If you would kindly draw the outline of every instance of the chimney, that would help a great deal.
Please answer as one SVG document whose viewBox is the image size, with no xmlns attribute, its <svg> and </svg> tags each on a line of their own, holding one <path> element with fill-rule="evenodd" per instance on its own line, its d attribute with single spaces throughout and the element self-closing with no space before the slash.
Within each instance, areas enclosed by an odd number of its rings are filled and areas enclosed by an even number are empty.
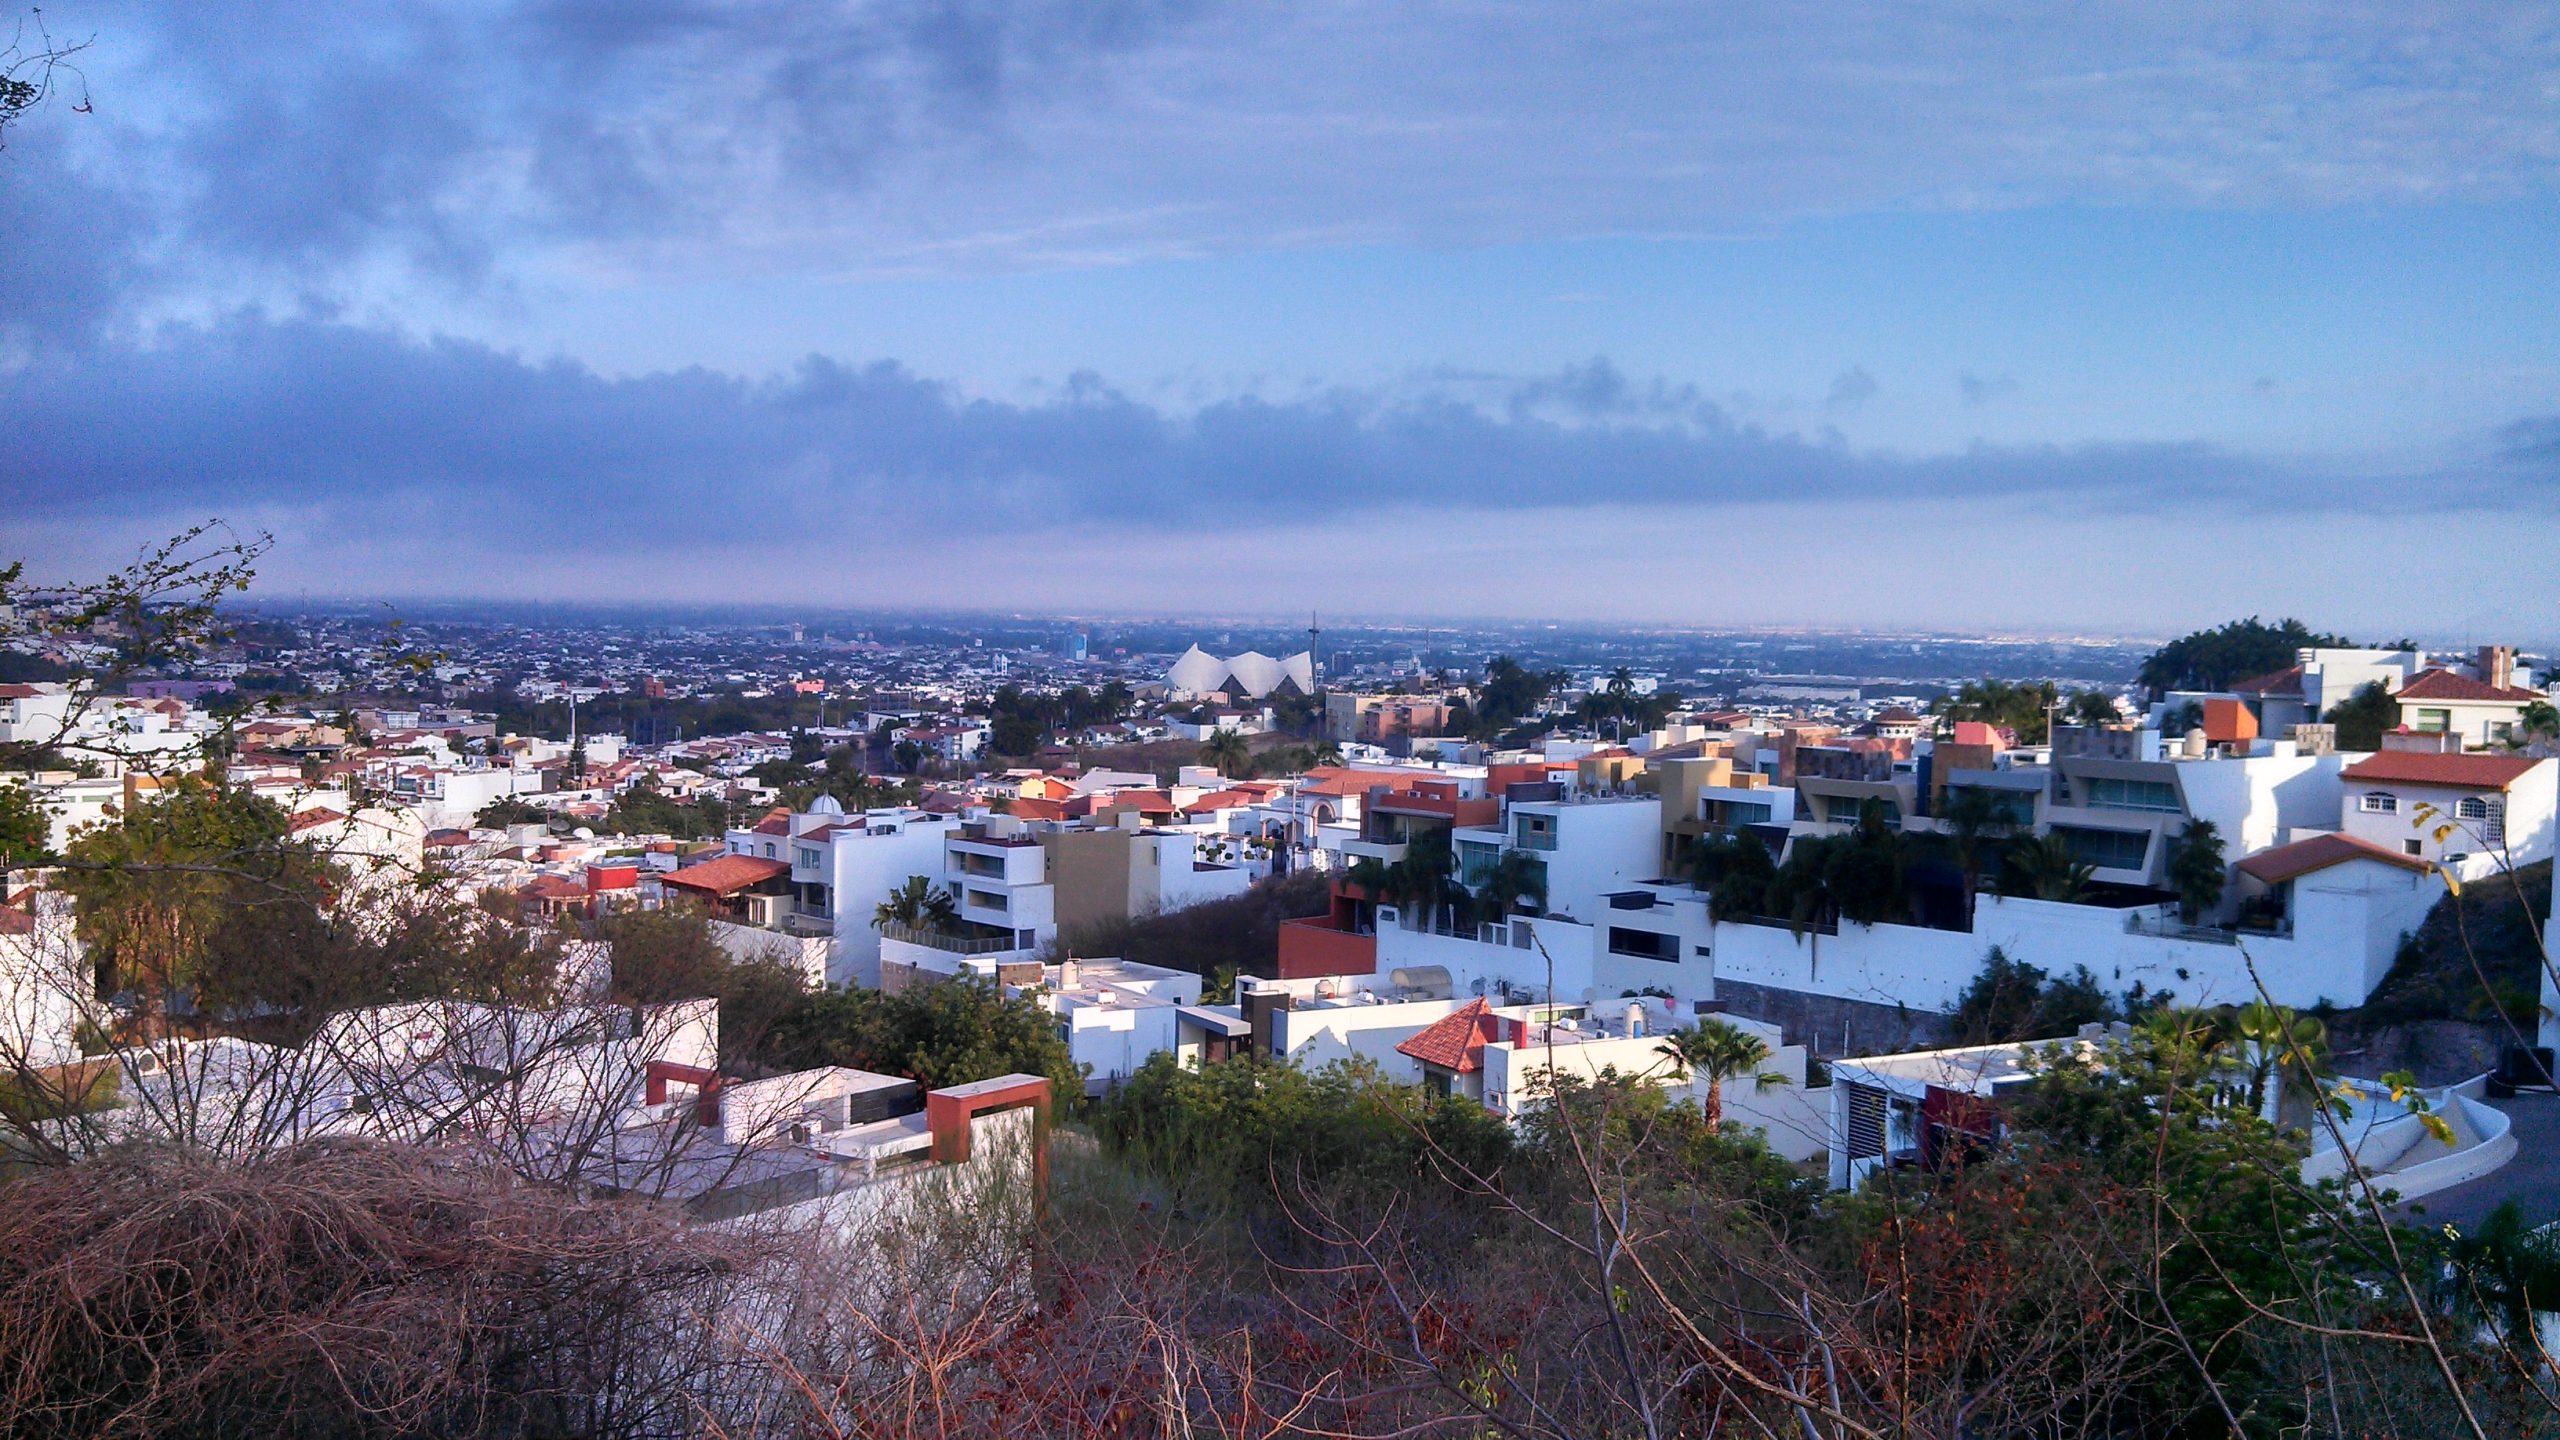
<svg viewBox="0 0 2560 1440">
<path fill-rule="evenodd" d="M 2475 665 L 2480 681 L 2491 686 L 2506 687 L 2512 685 L 2515 656 L 2513 647 L 2501 645 L 2486 645 L 2478 648 Z"/>
</svg>

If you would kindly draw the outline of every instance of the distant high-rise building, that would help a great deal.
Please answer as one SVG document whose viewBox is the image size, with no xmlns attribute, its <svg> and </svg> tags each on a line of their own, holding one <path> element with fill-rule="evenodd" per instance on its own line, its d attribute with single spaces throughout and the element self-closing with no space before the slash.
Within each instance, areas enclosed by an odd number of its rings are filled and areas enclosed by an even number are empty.
<svg viewBox="0 0 2560 1440">
<path fill-rule="evenodd" d="M 1061 641 L 1061 652 L 1064 657 L 1072 661 L 1082 662 L 1089 658 L 1089 636 L 1083 632 L 1072 632 Z"/>
</svg>

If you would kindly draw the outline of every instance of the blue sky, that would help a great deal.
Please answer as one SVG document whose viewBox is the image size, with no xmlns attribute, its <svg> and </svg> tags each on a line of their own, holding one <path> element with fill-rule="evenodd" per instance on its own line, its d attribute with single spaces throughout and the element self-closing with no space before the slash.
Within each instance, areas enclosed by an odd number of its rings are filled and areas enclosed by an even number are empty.
<svg viewBox="0 0 2560 1440">
<path fill-rule="evenodd" d="M 2295 612 L 2332 627 L 2547 640 L 2560 533 L 2560 11 L 2508 5 L 1866 5 L 943 3 L 65 4 L 45 10 L 53 34 L 89 42 L 60 102 L 16 127 L 0 168 L 0 536 L 42 562 L 90 565 L 207 512 L 277 533 L 276 583 L 351 593 L 1466 613 L 2157 633 L 2239 612 Z"/>
</svg>

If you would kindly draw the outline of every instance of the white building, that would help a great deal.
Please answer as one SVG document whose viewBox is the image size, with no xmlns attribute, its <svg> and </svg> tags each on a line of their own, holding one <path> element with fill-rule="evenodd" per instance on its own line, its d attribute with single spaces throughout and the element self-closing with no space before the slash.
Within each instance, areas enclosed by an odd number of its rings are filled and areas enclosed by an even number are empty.
<svg viewBox="0 0 2560 1440">
<path fill-rule="evenodd" d="M 2362 758 L 2343 770 L 2344 804 L 2342 831 L 2390 852 L 2449 867 L 2465 880 L 2482 877 L 2503 866 L 2530 864 L 2550 856 L 2553 817 L 2560 800 L 2560 761 L 2523 756 L 2386 750 Z"/>
</svg>

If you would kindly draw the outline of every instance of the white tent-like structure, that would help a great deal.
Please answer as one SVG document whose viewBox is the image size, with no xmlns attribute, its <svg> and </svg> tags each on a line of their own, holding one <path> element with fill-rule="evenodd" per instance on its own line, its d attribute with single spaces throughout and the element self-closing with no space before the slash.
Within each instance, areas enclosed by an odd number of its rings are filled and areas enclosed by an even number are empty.
<svg viewBox="0 0 2560 1440">
<path fill-rule="evenodd" d="M 1166 674 L 1165 682 L 1170 690 L 1200 695 L 1218 691 L 1236 692 L 1255 699 L 1264 698 L 1286 683 L 1294 683 L 1302 694 L 1314 693 L 1313 658 L 1305 651 L 1280 660 L 1252 651 L 1221 660 L 1194 645 L 1178 658 Z"/>
</svg>

